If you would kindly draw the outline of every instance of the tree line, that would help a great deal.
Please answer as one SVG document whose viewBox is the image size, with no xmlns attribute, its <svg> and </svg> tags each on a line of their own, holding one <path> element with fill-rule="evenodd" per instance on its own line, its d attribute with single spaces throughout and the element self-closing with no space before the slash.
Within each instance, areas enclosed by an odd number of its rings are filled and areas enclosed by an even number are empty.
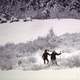
<svg viewBox="0 0 80 80">
<path fill-rule="evenodd" d="M 0 0 L 0 15 L 5 14 L 8 16 L 9 19 L 12 15 L 13 16 L 17 18 L 24 18 L 28 16 L 28 17 L 31 16 L 33 18 L 41 19 L 58 18 L 67 18 L 65 17 L 70 18 L 80 18 L 80 0 Z"/>
</svg>

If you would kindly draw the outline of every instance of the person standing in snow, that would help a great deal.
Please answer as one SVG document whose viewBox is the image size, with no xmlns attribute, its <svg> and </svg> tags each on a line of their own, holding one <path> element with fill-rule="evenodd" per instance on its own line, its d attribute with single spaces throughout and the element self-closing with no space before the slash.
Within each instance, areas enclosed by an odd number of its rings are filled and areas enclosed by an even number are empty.
<svg viewBox="0 0 80 80">
<path fill-rule="evenodd" d="M 49 63 L 48 56 L 51 54 L 49 54 L 47 49 L 46 49 L 43 54 L 42 57 L 44 61 L 44 63 L 45 65 L 47 60 L 47 65 Z"/>
<path fill-rule="evenodd" d="M 51 55 L 51 60 L 52 64 L 54 64 L 58 65 L 57 62 L 56 57 L 57 55 L 61 55 L 61 51 L 59 54 L 54 50 Z"/>
</svg>

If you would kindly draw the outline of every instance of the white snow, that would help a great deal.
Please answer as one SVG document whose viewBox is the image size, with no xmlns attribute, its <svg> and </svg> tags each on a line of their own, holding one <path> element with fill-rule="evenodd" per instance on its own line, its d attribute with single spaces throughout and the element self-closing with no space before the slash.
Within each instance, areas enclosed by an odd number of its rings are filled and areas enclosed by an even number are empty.
<svg viewBox="0 0 80 80">
<path fill-rule="evenodd" d="M 80 55 L 80 50 L 76 50 L 76 51 L 69 53 L 62 53 L 61 57 L 64 58 L 71 58 L 69 57 Z"/>
<path fill-rule="evenodd" d="M 68 69 L 56 70 L 53 69 L 52 71 L 52 69 L 48 70 L 34 71 L 21 71 L 19 70 L 15 71 L 17 70 L 7 71 L 0 71 L 0 80 L 80 80 L 80 68 L 74 68 L 70 69 L 66 68 Z"/>
<path fill-rule="evenodd" d="M 14 43 L 24 42 L 35 39 L 36 38 L 39 36 L 45 36 L 48 32 L 50 29 L 51 28 L 53 28 L 56 35 L 60 35 L 65 33 L 67 32 L 72 33 L 76 32 L 80 32 L 80 20 L 72 19 L 50 19 L 48 20 L 35 20 L 24 22 L 21 20 L 18 22 L 11 23 L 7 22 L 9 23 L 0 24 L 0 44 L 4 45 L 5 43 L 10 42 L 16 42 Z"/>
<path fill-rule="evenodd" d="M 13 42 L 17 43 L 22 42 L 26 42 L 28 40 L 32 40 L 38 37 L 39 36 L 45 36 L 50 28 L 53 28 L 56 34 L 59 35 L 60 35 L 67 32 L 71 33 L 76 32 L 80 32 L 80 20 L 70 19 L 62 19 L 60 20 L 56 19 L 53 19 L 49 20 L 36 20 L 25 22 L 22 21 L 13 23 L 0 24 L 0 44 L 5 44 L 7 42 Z M 0 71 L 0 80 L 80 80 L 80 76 L 79 78 L 80 72 L 80 68 L 64 68 L 60 67 L 60 69 L 56 69 L 55 71 L 55 67 L 52 67 L 51 65 L 51 67 L 37 71 L 28 71 L 16 70 L 4 71 Z M 74 51 L 76 52 L 69 53 L 65 53 L 61 55 L 61 58 L 66 58 L 71 56 L 80 54 L 80 51 Z M 43 54 L 38 54 L 43 52 L 39 51 L 35 53 L 37 54 L 35 55 L 34 55 L 37 59 L 38 63 L 41 65 L 43 61 L 42 62 L 41 55 Z M 59 49 L 58 52 L 60 51 Z"/>
</svg>

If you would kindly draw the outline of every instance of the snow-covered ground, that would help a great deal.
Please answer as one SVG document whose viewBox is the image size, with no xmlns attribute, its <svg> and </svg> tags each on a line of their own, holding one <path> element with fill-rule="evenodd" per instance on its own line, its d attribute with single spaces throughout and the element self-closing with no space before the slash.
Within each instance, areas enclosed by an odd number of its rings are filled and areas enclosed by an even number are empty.
<svg viewBox="0 0 80 80">
<path fill-rule="evenodd" d="M 71 33 L 76 32 L 80 32 L 80 20 L 70 19 L 63 19 L 59 20 L 55 19 L 50 19 L 52 20 L 36 20 L 25 22 L 21 22 L 23 21 L 19 22 L 11 23 L 0 24 L 0 44 L 2 44 L 2 45 L 6 43 L 7 42 L 15 42 L 13 43 L 26 42 L 27 40 L 31 40 L 37 38 L 39 36 L 43 36 L 43 35 L 45 36 L 51 27 L 52 28 L 53 28 L 55 33 L 58 35 L 60 35 L 67 32 Z M 80 76 L 79 78 L 80 72 L 80 68 L 65 68 L 62 66 L 55 67 L 51 66 L 40 70 L 34 71 L 28 71 L 16 70 L 4 71 L 0 71 L 0 80 L 80 80 Z M 58 57 L 59 59 L 60 57 L 62 62 L 63 58 L 68 58 L 72 56 L 79 55 L 80 53 L 80 51 L 75 51 L 71 53 L 64 53 L 60 56 Z M 38 64 L 36 65 L 42 65 L 43 62 L 41 58 L 41 54 L 38 53 L 43 53 L 39 51 L 35 53 L 37 54 L 35 55 L 33 55 L 37 58 L 37 62 Z M 46 66 L 42 66 L 40 67 L 44 67 Z M 56 71 L 55 69 L 56 67 Z"/>
<path fill-rule="evenodd" d="M 45 36 L 51 28 L 53 28 L 56 35 L 59 35 L 69 32 L 69 33 L 80 32 L 80 20 L 72 19 L 49 19 L 47 20 L 35 20 L 24 22 L 21 20 L 18 22 L 11 23 L 7 22 L 9 23 L 0 24 L 0 44 L 4 45 L 4 44 L 8 42 L 12 42 L 17 43 L 24 42 L 35 39 L 36 38 L 39 36 Z"/>
<path fill-rule="evenodd" d="M 77 50 L 73 52 L 69 53 L 65 52 L 58 56 L 57 57 L 57 62 L 59 66 L 53 65 L 52 64 L 50 59 L 50 55 L 49 58 L 48 56 L 49 62 L 48 66 L 46 63 L 45 66 L 42 58 L 42 56 L 43 52 L 40 50 L 36 52 L 33 56 L 29 56 L 27 59 L 26 55 L 24 58 L 23 56 L 21 60 L 23 61 L 21 65 L 16 68 L 18 70 L 28 70 L 26 71 L 31 70 L 37 71 L 38 70 L 42 70 L 46 69 L 47 70 L 52 69 L 56 70 L 61 69 L 71 68 L 78 67 L 80 66 L 80 50 Z M 32 58 L 36 60 L 36 61 L 37 62 L 33 63 L 30 64 L 28 59 L 31 58 Z M 57 51 L 57 50 L 55 51 L 59 53 L 61 51 Z M 26 62 L 27 60 L 29 64 L 26 64 Z M 51 53 L 51 52 L 50 51 L 50 53 Z"/>
<path fill-rule="evenodd" d="M 0 71 L 0 80 L 80 80 L 80 68 L 75 68 L 71 69 L 66 69 L 62 70 L 64 69 L 60 70 L 56 70 L 52 69 L 47 70 L 35 71 L 18 71 L 20 70 L 14 71 L 16 70 L 8 71 Z"/>
</svg>

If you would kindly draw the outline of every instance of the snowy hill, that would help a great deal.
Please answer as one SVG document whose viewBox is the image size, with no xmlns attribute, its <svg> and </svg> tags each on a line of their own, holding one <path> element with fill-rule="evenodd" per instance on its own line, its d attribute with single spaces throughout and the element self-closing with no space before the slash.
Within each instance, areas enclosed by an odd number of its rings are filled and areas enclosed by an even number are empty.
<svg viewBox="0 0 80 80">
<path fill-rule="evenodd" d="M 0 24 L 0 43 L 5 45 L 1 45 L 0 48 L 0 69 L 3 70 L 19 69 L 26 70 L 38 70 L 42 69 L 51 67 L 43 65 L 42 55 L 44 50 L 47 48 L 51 50 L 52 52 L 55 49 L 63 52 L 61 56 L 57 57 L 57 60 L 60 65 L 60 66 L 67 67 L 80 67 L 80 34 L 80 22 L 79 20 L 71 19 L 63 19 L 59 20 L 55 19 L 51 19 L 47 20 L 34 20 L 25 22 L 21 21 L 20 22 L 8 23 Z M 77 32 L 79 33 L 76 33 Z M 11 43 L 8 43 L 9 42 Z"/>
</svg>

